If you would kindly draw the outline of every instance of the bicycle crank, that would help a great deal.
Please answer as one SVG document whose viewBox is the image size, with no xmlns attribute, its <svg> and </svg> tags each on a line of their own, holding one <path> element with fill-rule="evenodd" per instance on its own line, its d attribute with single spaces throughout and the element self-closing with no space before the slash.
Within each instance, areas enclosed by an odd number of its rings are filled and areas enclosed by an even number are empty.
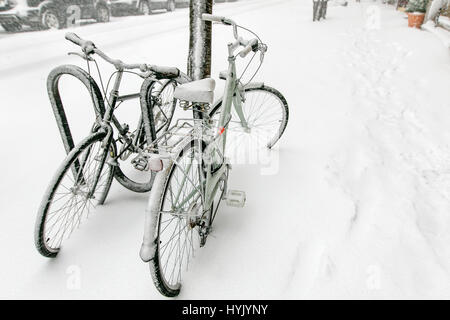
<svg viewBox="0 0 450 320">
<path fill-rule="evenodd" d="M 205 245 L 207 237 L 209 233 L 209 229 L 205 220 L 205 218 L 202 213 L 201 215 L 200 209 L 202 208 L 196 203 L 192 203 L 188 209 L 188 213 L 186 221 L 186 225 L 189 231 L 190 230 L 191 230 L 198 226 L 198 231 L 200 239 L 200 246 L 202 247 Z"/>
<path fill-rule="evenodd" d="M 139 155 L 131 161 L 132 164 L 136 170 L 143 171 L 148 171 L 149 169 L 148 163 L 148 159 L 144 156 Z"/>
<path fill-rule="evenodd" d="M 201 217 L 199 217 L 199 212 L 200 208 L 197 203 L 193 203 L 188 210 L 188 214 L 187 216 L 186 223 L 188 230 L 190 230 L 194 228 L 198 225 L 201 226 Z"/>
</svg>

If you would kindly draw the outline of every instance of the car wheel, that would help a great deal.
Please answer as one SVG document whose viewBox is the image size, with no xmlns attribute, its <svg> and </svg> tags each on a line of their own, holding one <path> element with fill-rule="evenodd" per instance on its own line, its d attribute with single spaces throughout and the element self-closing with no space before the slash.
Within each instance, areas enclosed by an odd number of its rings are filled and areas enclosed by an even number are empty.
<svg viewBox="0 0 450 320">
<path fill-rule="evenodd" d="M 151 9 L 149 4 L 148 1 L 141 1 L 139 5 L 139 13 L 143 15 L 147 15 L 151 14 Z"/>
<path fill-rule="evenodd" d="M 18 23 L 16 23 L 13 25 L 14 31 L 14 32 L 18 32 L 22 30 L 22 25 Z"/>
<path fill-rule="evenodd" d="M 169 12 L 173 12 L 175 9 L 175 1 L 173 0 L 169 0 L 167 4 L 167 11 Z"/>
<path fill-rule="evenodd" d="M 43 28 L 46 29 L 58 29 L 62 28 L 62 25 L 55 11 L 51 9 L 46 9 L 43 13 L 41 19 L 41 23 Z"/>
<path fill-rule="evenodd" d="M 110 14 L 108 8 L 103 5 L 101 5 L 97 7 L 96 12 L 96 21 L 102 23 L 109 22 L 110 18 Z"/>
<path fill-rule="evenodd" d="M 2 27 L 5 31 L 10 32 L 9 25 L 5 24 L 1 24 Z"/>
</svg>

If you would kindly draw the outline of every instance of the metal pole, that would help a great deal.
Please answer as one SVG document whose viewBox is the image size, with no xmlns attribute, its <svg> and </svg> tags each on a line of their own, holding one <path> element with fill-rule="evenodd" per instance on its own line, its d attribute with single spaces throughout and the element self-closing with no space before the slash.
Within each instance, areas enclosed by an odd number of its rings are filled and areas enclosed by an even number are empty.
<svg viewBox="0 0 450 320">
<path fill-rule="evenodd" d="M 202 21 L 201 17 L 203 13 L 212 13 L 213 0 L 190 0 L 190 34 L 189 51 L 187 71 L 192 80 L 199 80 L 211 76 L 211 33 L 212 29 L 211 22 Z"/>
</svg>

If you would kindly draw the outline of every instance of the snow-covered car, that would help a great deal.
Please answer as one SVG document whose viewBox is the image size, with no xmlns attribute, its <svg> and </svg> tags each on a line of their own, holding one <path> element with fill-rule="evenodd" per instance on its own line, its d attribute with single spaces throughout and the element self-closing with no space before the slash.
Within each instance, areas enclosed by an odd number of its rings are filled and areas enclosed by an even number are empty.
<svg viewBox="0 0 450 320">
<path fill-rule="evenodd" d="M 30 26 L 34 28 L 49 29 L 60 29 L 84 19 L 94 19 L 99 22 L 105 22 L 109 21 L 110 13 L 109 2 L 106 0 L 0 0 L 0 25 L 8 32 L 20 31 L 24 25 Z"/>
<path fill-rule="evenodd" d="M 235 2 L 238 0 L 214 0 L 215 3 L 219 3 L 230 2 Z"/>
<path fill-rule="evenodd" d="M 118 16 L 130 13 L 133 14 L 141 14 L 146 15 L 151 14 L 153 10 L 159 10 L 164 9 L 170 12 L 175 10 L 176 4 L 176 0 L 110 0 L 111 12 L 113 16 Z"/>
</svg>

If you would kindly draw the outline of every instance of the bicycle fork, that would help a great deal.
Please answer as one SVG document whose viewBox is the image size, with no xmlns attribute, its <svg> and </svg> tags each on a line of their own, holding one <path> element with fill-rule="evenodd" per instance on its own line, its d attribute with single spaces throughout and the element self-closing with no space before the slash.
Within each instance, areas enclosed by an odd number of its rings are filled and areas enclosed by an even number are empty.
<svg viewBox="0 0 450 320">
<path fill-rule="evenodd" d="M 95 174 L 94 181 L 94 182 L 90 189 L 88 193 L 88 198 L 93 198 L 93 196 L 97 187 L 99 181 L 107 158 L 113 136 L 113 131 L 110 125 L 106 124 L 102 124 L 102 129 L 107 131 L 107 133 L 101 144 L 101 152 L 95 158 L 95 160 L 99 162 L 99 165 Z"/>
<path fill-rule="evenodd" d="M 90 189 L 88 193 L 88 198 L 92 198 L 95 192 L 105 164 L 111 144 L 113 137 L 113 130 L 110 123 L 112 117 L 116 102 L 118 98 L 119 94 L 118 90 L 120 86 L 123 71 L 119 71 L 116 77 L 113 89 L 112 89 L 109 97 L 108 104 L 104 117 L 100 123 L 100 130 L 106 131 L 106 136 L 102 141 L 101 148 L 102 150 L 98 156 L 94 160 L 99 161 L 99 165 L 95 174 L 94 182 Z"/>
</svg>

